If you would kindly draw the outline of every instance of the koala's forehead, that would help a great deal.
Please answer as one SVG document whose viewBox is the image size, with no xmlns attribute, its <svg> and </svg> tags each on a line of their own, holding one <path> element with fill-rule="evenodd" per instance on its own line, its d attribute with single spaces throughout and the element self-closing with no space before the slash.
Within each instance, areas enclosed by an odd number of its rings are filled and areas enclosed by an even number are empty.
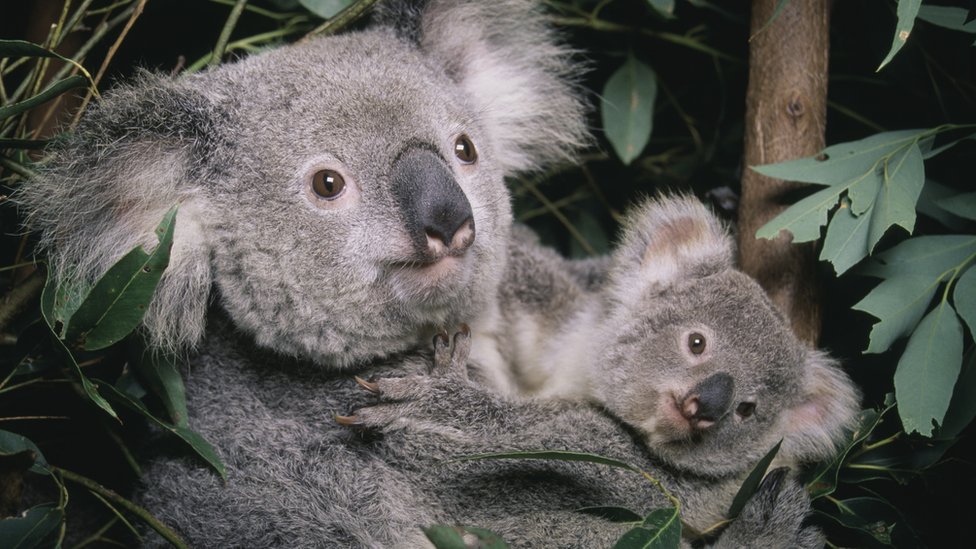
<svg viewBox="0 0 976 549">
<path fill-rule="evenodd" d="M 218 78 L 223 101 L 239 134 L 253 137 L 254 143 L 288 142 L 291 150 L 328 147 L 332 143 L 345 146 L 368 138 L 373 145 L 382 145 L 383 140 L 396 141 L 424 136 L 439 131 L 438 125 L 464 116 L 463 101 L 452 82 L 413 47 L 384 31 L 368 31 L 325 38 L 273 51 L 247 59 L 213 75 Z"/>
</svg>

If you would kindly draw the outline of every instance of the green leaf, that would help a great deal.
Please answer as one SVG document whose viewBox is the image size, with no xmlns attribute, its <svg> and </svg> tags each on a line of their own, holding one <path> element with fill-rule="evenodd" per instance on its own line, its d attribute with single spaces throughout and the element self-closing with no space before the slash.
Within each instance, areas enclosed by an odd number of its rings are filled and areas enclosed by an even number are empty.
<svg viewBox="0 0 976 549">
<path fill-rule="evenodd" d="M 85 77 L 80 75 L 74 75 L 55 82 L 36 95 L 22 101 L 0 107 L 0 120 L 8 118 L 29 110 L 50 100 L 72 89 L 87 86 L 87 81 Z"/>
<path fill-rule="evenodd" d="M 887 279 L 877 286 L 864 298 L 851 308 L 868 313 L 878 318 L 879 322 L 873 326 L 870 336 L 870 343 L 865 353 L 880 353 L 886 351 L 895 340 L 911 333 L 925 313 L 939 283 L 928 276 L 906 275 Z"/>
<path fill-rule="evenodd" d="M 609 79 L 604 87 L 601 99 L 601 114 L 606 137 L 623 163 L 628 165 L 639 155 L 646 145 L 652 132 L 653 120 L 653 107 L 657 92 L 657 80 L 653 70 L 631 54 L 624 63 Z"/>
<path fill-rule="evenodd" d="M 976 252 L 976 235 L 935 235 L 910 238 L 882 253 L 875 255 L 872 261 L 859 270 L 861 274 L 883 278 L 898 277 L 908 275 L 921 275 L 936 278 L 959 266 Z"/>
<path fill-rule="evenodd" d="M 185 426 L 174 425 L 161 420 L 153 414 L 141 403 L 110 384 L 103 384 L 106 394 L 115 401 L 136 412 L 166 430 L 174 434 L 188 444 L 196 454 L 203 458 L 226 482 L 226 472 L 225 467 L 215 449 L 199 434 Z"/>
<path fill-rule="evenodd" d="M 756 234 L 756 238 L 772 239 L 778 237 L 781 231 L 786 230 L 793 234 L 793 243 L 812 241 L 820 238 L 820 227 L 827 223 L 827 213 L 838 203 L 840 194 L 844 191 L 841 187 L 832 186 L 821 190 L 801 200 L 778 215 L 759 229 Z"/>
<path fill-rule="evenodd" d="M 837 455 L 831 462 L 823 464 L 816 470 L 807 484 L 807 490 L 810 494 L 811 500 L 827 496 L 833 493 L 837 486 L 839 471 L 853 450 L 861 445 L 873 432 L 884 416 L 895 406 L 886 399 L 885 407 L 880 411 L 868 409 L 864 410 L 859 414 L 858 423 L 858 428 L 851 433 L 848 441 Z"/>
<path fill-rule="evenodd" d="M 64 511 L 52 503 L 39 505 L 31 508 L 23 516 L 6 518 L 0 521 L 0 546 L 9 549 L 27 549 L 40 546 L 45 539 L 59 526 L 64 518 Z"/>
<path fill-rule="evenodd" d="M 838 512 L 828 515 L 834 520 L 847 528 L 856 530 L 873 538 L 877 542 L 887 546 L 892 544 L 892 532 L 895 526 L 903 520 L 895 508 L 889 503 L 878 498 L 868 497 L 859 497 L 842 500 L 832 500 Z"/>
<path fill-rule="evenodd" d="M 577 513 L 578 512 L 598 517 L 611 522 L 620 523 L 639 523 L 643 521 L 643 518 L 635 512 L 622 507 L 608 506 L 593 506 L 576 509 Z"/>
<path fill-rule="evenodd" d="M 924 184 L 924 165 L 921 152 L 915 143 L 905 149 L 897 151 L 883 161 L 883 184 L 872 209 L 869 240 L 869 247 L 872 251 L 889 227 L 896 224 L 906 229 L 909 233 L 913 233 L 916 216 L 915 206 Z"/>
<path fill-rule="evenodd" d="M 621 461 L 594 454 L 566 451 L 542 451 L 525 451 L 478 454 L 459 457 L 452 461 L 468 461 L 514 459 L 549 460 L 596 463 L 629 470 L 643 475 L 645 473 L 637 467 Z"/>
<path fill-rule="evenodd" d="M 912 335 L 896 369 L 894 381 L 899 414 L 906 433 L 917 432 L 925 436 L 931 436 L 934 421 L 941 425 L 961 368 L 963 345 L 962 327 L 955 312 L 948 303 L 942 303 L 922 320 Z"/>
<path fill-rule="evenodd" d="M 876 70 L 879 71 L 891 61 L 898 52 L 905 44 L 913 28 L 915 19 L 921 5 L 921 0 L 898 0 L 897 15 L 898 20 L 895 33 L 889 53 L 881 63 Z"/>
<path fill-rule="evenodd" d="M 976 192 L 969 192 L 956 195 L 951 197 L 947 197 L 937 201 L 936 204 L 946 211 L 959 217 L 970 220 L 976 220 Z"/>
<path fill-rule="evenodd" d="M 957 437 L 976 417 L 976 352 L 970 352 L 954 388 L 952 398 L 939 432 L 939 438 L 948 439 Z"/>
<path fill-rule="evenodd" d="M 98 350 L 116 343 L 134 330 L 142 320 L 157 285 L 169 261 L 175 225 L 176 205 L 169 210 L 156 230 L 159 242 L 151 255 L 145 252 L 141 246 L 137 246 L 111 267 L 96 283 L 72 316 L 63 338 L 70 343 L 80 339 L 85 350 Z"/>
<path fill-rule="evenodd" d="M 330 19 L 347 7 L 352 4 L 355 0 L 299 0 L 299 3 L 311 12 L 325 19 Z"/>
<path fill-rule="evenodd" d="M 782 438 L 778 443 L 765 454 L 757 463 L 741 486 L 734 498 L 727 514 L 727 519 L 732 519 L 737 518 L 748 501 L 755 493 L 759 487 L 767 471 L 770 464 L 778 453 L 782 443 Z"/>
<path fill-rule="evenodd" d="M 433 525 L 422 529 L 427 538 L 431 541 L 436 549 L 469 549 L 473 547 L 481 549 L 507 549 L 508 545 L 496 534 L 488 530 L 481 528 L 462 526 Z M 477 545 L 469 545 L 464 540 L 464 535 L 473 535 L 478 541 Z"/>
<path fill-rule="evenodd" d="M 138 374 L 150 389 L 161 401 L 166 410 L 169 417 L 174 424 L 180 426 L 187 426 L 187 420 L 188 416 L 184 384 L 175 357 L 169 354 L 139 346 L 135 351 L 138 355 L 133 363 Z"/>
<path fill-rule="evenodd" d="M 62 338 L 68 327 L 71 318 L 82 302 L 91 287 L 69 276 L 61 286 L 49 275 L 41 295 L 41 310 L 46 323 L 58 338 Z"/>
<path fill-rule="evenodd" d="M 678 510 L 672 507 L 653 510 L 644 520 L 642 524 L 628 531 L 614 544 L 613 549 L 678 549 L 681 539 L 681 523 Z"/>
<path fill-rule="evenodd" d="M 842 200 L 841 205 L 830 220 L 820 255 L 820 259 L 831 262 L 837 276 L 845 272 L 869 254 L 868 240 L 870 221 L 871 217 L 867 215 L 856 216 L 852 213 L 848 200 Z"/>
<path fill-rule="evenodd" d="M 751 167 L 755 171 L 765 176 L 783 180 L 805 182 L 821 185 L 845 185 L 852 184 L 872 173 L 879 173 L 880 161 L 898 150 L 909 146 L 934 130 L 928 129 L 912 129 L 879 133 L 860 140 L 831 145 L 816 155 L 800 159 L 778 163 Z"/>
<path fill-rule="evenodd" d="M 73 355 L 61 339 L 56 337 L 54 339 L 63 356 L 72 366 L 74 371 L 78 378 L 87 397 L 96 405 L 115 419 L 120 421 L 118 416 L 113 408 L 101 395 L 98 391 L 98 386 L 88 379 L 88 378 L 81 369 Z"/>
<path fill-rule="evenodd" d="M 675 4 L 675 0 L 648 0 L 648 2 L 654 10 L 665 17 L 672 18 L 674 13 Z"/>
<path fill-rule="evenodd" d="M 23 452 L 30 452 L 33 457 L 33 463 L 29 470 L 35 473 L 45 475 L 50 474 L 49 465 L 45 458 L 37 446 L 30 440 L 22 435 L 2 430 L 0 430 L 0 455 L 11 455 Z"/>
<path fill-rule="evenodd" d="M 965 8 L 940 6 L 922 5 L 918 11 L 917 18 L 932 24 L 953 30 L 976 34 L 976 20 L 967 22 L 968 12 Z"/>
<path fill-rule="evenodd" d="M 931 179 L 927 179 L 923 188 L 916 206 L 918 212 L 934 219 L 946 227 L 957 232 L 962 231 L 968 223 L 966 220 L 948 212 L 939 204 L 944 199 L 957 196 L 959 193 L 954 189 Z"/>
<path fill-rule="evenodd" d="M 953 291 L 953 303 L 956 310 L 959 315 L 966 323 L 971 334 L 976 338 L 976 268 L 968 268 L 964 274 L 956 281 Z"/>
</svg>

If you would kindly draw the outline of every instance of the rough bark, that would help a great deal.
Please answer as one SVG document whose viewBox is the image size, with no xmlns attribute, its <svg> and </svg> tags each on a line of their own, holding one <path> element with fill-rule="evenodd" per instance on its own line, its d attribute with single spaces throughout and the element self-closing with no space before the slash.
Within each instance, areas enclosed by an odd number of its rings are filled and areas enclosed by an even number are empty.
<svg viewBox="0 0 976 549">
<path fill-rule="evenodd" d="M 766 27 L 778 0 L 754 0 L 752 6 L 749 79 L 746 101 L 745 166 L 773 163 L 813 155 L 824 147 L 827 87 L 829 0 L 791 0 L 775 20 Z M 768 178 L 746 168 L 743 175 L 739 217 L 740 268 L 756 278 L 791 321 L 796 335 L 811 343 L 816 343 L 820 329 L 820 312 L 815 250 L 811 244 L 793 245 L 787 233 L 774 240 L 757 240 L 754 233 L 796 199 L 797 183 Z"/>
</svg>

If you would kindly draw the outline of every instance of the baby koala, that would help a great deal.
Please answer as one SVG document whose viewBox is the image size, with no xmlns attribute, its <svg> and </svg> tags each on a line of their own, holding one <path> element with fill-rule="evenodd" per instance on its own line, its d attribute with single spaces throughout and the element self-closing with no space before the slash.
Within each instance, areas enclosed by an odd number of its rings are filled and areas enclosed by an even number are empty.
<svg viewBox="0 0 976 549">
<path fill-rule="evenodd" d="M 786 465 L 829 458 L 859 409 L 859 390 L 831 358 L 799 341 L 759 285 L 734 267 L 734 246 L 721 221 L 693 197 L 665 197 L 644 202 L 627 216 L 622 240 L 611 257 L 607 278 L 596 283 L 565 270 L 565 261 L 550 251 L 522 246 L 511 258 L 502 311 L 509 315 L 511 364 L 518 365 L 514 375 L 523 394 L 541 398 L 593 402 L 639 431 L 657 457 L 704 474 L 719 474 L 743 469 L 783 439 L 779 462 Z M 553 288 L 547 293 L 527 286 L 526 280 L 544 280 Z"/>
</svg>

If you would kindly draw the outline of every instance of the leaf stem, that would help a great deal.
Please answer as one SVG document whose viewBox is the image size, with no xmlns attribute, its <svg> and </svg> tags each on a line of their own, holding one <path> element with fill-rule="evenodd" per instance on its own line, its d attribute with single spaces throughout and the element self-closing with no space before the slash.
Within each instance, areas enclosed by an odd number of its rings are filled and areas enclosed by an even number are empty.
<svg viewBox="0 0 976 549">
<path fill-rule="evenodd" d="M 348 6 L 333 17 L 311 31 L 299 41 L 303 42 L 314 36 L 333 34 L 362 17 L 377 0 L 359 0 Z"/>
<path fill-rule="evenodd" d="M 226 50 L 229 39 L 247 3 L 247 0 L 237 0 L 232 9 L 221 31 L 208 64 L 211 67 L 218 65 L 221 61 Z"/>
<path fill-rule="evenodd" d="M 174 531 L 157 519 L 144 508 L 132 502 L 110 489 L 105 487 L 93 480 L 68 470 L 55 466 L 51 466 L 51 470 L 66 479 L 84 487 L 127 510 L 137 516 L 173 545 L 178 548 L 184 549 L 188 547 L 185 541 Z"/>
</svg>

